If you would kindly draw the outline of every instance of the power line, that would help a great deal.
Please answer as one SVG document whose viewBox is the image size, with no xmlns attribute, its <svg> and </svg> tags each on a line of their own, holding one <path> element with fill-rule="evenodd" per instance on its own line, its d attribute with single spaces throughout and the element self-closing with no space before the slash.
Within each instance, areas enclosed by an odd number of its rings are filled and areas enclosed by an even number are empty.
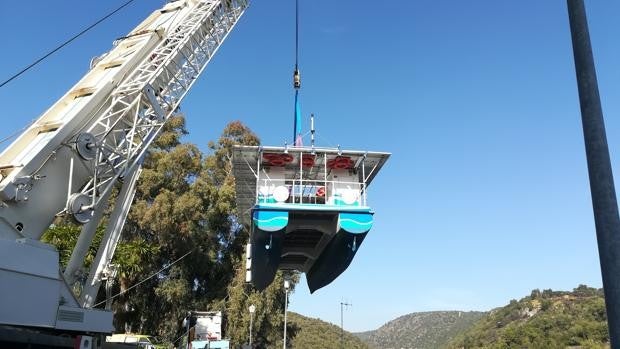
<svg viewBox="0 0 620 349">
<path fill-rule="evenodd" d="M 0 140 L 0 144 L 1 144 L 19 135 L 33 124 L 36 120 L 34 119 L 26 125 L 26 126 L 19 130 L 1 139 Z"/>
<path fill-rule="evenodd" d="M 343 316 L 343 308 L 345 308 L 349 306 L 351 306 L 353 305 L 349 303 L 345 301 L 346 302 L 340 302 L 341 310 L 341 348 L 344 348 L 344 335 Z"/>
<path fill-rule="evenodd" d="M 94 23 L 81 31 L 52 50 L 43 56 L 24 68 L 20 71 L 1 83 L 0 82 L 0 87 L 2 87 L 8 83 L 21 75 L 35 66 L 39 63 L 44 60 L 70 43 L 90 30 L 116 13 L 136 0 L 129 0 L 123 4 Z"/>
<path fill-rule="evenodd" d="M 163 271 L 171 267 L 178 262 L 193 252 L 193 249 L 188 252 L 179 258 L 175 260 L 168 265 L 162 268 L 148 277 L 133 285 L 125 290 L 120 292 L 115 295 L 104 300 L 94 305 L 93 304 L 93 308 L 105 303 L 106 301 L 114 299 L 119 296 L 124 294 L 134 288 L 149 280 Z"/>
</svg>

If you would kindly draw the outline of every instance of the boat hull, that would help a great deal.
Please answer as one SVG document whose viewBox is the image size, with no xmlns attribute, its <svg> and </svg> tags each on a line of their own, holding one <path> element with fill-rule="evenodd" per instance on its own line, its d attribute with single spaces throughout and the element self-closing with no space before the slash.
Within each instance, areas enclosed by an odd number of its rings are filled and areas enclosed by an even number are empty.
<svg viewBox="0 0 620 349">
<path fill-rule="evenodd" d="M 367 207 L 329 207 L 314 205 L 291 205 L 263 204 L 254 206 L 252 214 L 253 221 L 251 236 L 251 280 L 255 288 L 262 290 L 272 283 L 278 270 L 297 270 L 305 273 L 309 288 L 311 293 L 331 283 L 349 267 L 354 257 L 372 226 L 374 213 Z"/>
</svg>

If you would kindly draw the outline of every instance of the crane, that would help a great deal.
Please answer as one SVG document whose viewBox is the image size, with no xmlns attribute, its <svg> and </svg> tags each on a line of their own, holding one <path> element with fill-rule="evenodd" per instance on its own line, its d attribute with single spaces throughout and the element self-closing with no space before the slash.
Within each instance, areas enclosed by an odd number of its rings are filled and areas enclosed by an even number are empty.
<svg viewBox="0 0 620 349">
<path fill-rule="evenodd" d="M 115 41 L 110 51 L 92 60 L 89 72 L 47 110 L 0 154 L 0 339 L 0 344 L 7 342 L 5 334 L 12 336 L 11 328 L 42 329 L 45 333 L 27 333 L 27 343 L 34 343 L 34 334 L 45 336 L 70 333 L 82 348 L 93 348 L 93 335 L 113 332 L 112 312 L 93 308 L 101 282 L 114 277 L 114 268 L 110 265 L 132 202 L 145 155 L 167 121 L 177 113 L 181 102 L 247 8 L 249 0 L 172 0 L 154 12 L 127 35 Z M 304 148 L 299 141 L 293 147 L 237 147 L 234 151 L 238 204 L 243 216 L 252 209 L 252 229 L 248 260 L 255 259 L 247 278 L 260 290 L 271 283 L 277 269 L 293 269 L 307 273 L 312 291 L 328 284 L 347 268 L 372 224 L 372 210 L 366 204 L 366 188 L 391 154 L 320 148 Z M 57 217 L 69 217 L 83 227 L 64 272 L 60 267 L 58 250 L 39 239 Z M 83 270 L 85 257 L 109 204 L 112 209 L 93 263 L 86 274 Z M 296 95 L 295 141 L 301 140 L 300 112 L 296 96 L 301 83 L 297 62 L 293 78 Z M 287 221 L 274 227 L 263 223 L 265 218 Z M 43 336 L 40 343 L 47 344 L 53 338 Z M 76 283 L 82 286 L 81 293 L 74 293 Z"/>
<path fill-rule="evenodd" d="M 127 35 L 115 41 L 110 51 L 93 60 L 86 75 L 42 115 L 0 154 L 0 298 L 0 324 L 81 333 L 112 333 L 112 312 L 92 309 L 101 281 L 110 274 L 109 266 L 132 201 L 144 156 L 168 119 L 176 113 L 181 102 L 247 8 L 247 0 L 178 0 L 168 2 L 160 9 L 155 11 Z M 57 216 L 69 216 L 83 227 L 64 273 L 60 271 L 57 250 L 38 240 Z M 87 275 L 81 275 L 81 266 L 113 191 L 116 187 L 121 187 L 113 203 L 113 209 L 95 259 Z M 83 277 L 87 280 L 80 295 L 73 294 L 72 285 Z"/>
</svg>

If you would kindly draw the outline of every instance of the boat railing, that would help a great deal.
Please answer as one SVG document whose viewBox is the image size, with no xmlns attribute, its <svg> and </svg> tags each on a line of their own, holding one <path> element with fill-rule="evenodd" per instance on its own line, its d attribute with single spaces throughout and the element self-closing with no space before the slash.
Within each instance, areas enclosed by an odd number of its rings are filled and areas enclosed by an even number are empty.
<svg viewBox="0 0 620 349">
<path fill-rule="evenodd" d="M 304 204 L 318 204 L 354 206 L 367 206 L 366 184 L 356 181 L 322 180 L 298 179 L 279 179 L 271 178 L 269 179 L 262 179 L 259 184 L 256 199 L 256 203 L 281 203 Z"/>
</svg>

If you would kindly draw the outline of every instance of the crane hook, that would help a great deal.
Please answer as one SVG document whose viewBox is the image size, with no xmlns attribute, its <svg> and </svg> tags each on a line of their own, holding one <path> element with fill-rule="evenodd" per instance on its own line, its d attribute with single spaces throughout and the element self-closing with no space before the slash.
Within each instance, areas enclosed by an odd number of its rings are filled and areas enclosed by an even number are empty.
<svg viewBox="0 0 620 349">
<path fill-rule="evenodd" d="M 295 89 L 300 89 L 301 85 L 301 79 L 299 70 L 296 67 L 295 69 L 293 79 L 293 85 Z"/>
</svg>

